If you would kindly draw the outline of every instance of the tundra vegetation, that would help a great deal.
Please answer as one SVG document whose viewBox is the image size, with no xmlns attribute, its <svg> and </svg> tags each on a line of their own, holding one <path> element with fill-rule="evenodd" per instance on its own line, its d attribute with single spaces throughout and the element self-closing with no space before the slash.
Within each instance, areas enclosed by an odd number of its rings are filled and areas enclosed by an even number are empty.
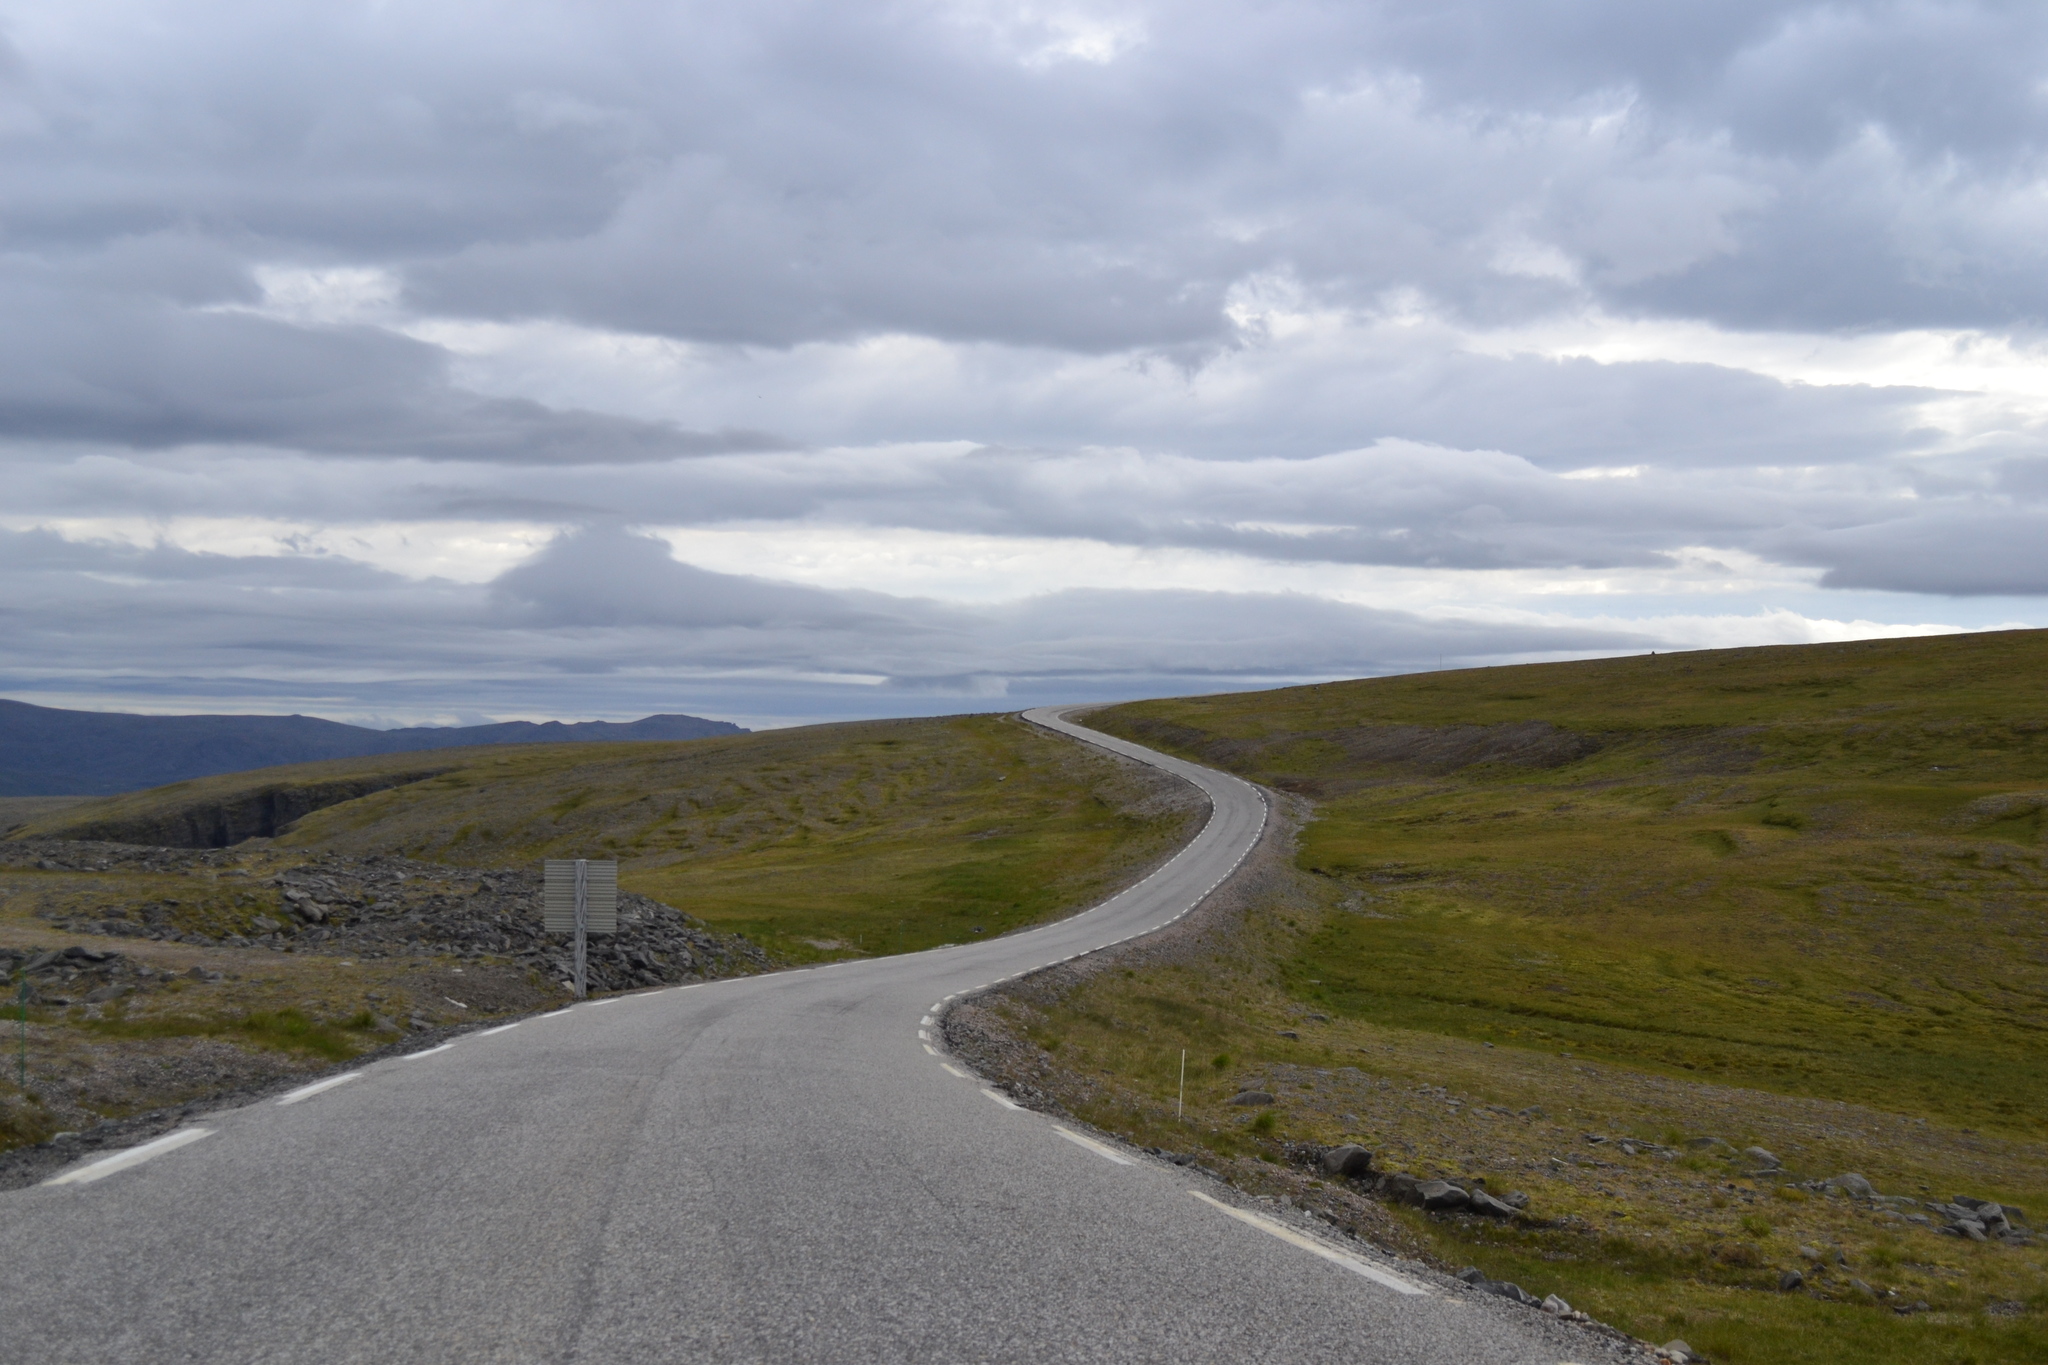
<svg viewBox="0 0 2048 1365">
<path fill-rule="evenodd" d="M 1402 1244 L 1568 1303 L 1656 1343 L 1679 1337 L 1716 1362 L 2048 1360 L 2048 1257 L 2029 1231 L 2048 1223 L 2048 844 L 2048 631 L 1705 652 L 1449 672 L 1120 706 L 1092 715 L 1090 725 L 1261 781 L 1301 812 L 1296 839 L 1221 934 L 1019 989 L 991 1006 L 1035 1056 L 1016 1070 L 1051 1100 L 1146 1145 L 1196 1153 L 1254 1187 L 1333 1207 L 1365 1187 L 1299 1164 L 1320 1149 L 1351 1142 L 1374 1152 L 1375 1169 L 1530 1197 L 1512 1219 L 1374 1206 Z M 1981 1242 L 1960 1217 L 1959 1194 L 2022 1211 Z M 1181 1048 L 1190 1056 L 1187 1122 L 1173 1120 Z M 1248 1090 L 1272 1094 L 1271 1106 L 1228 1103 Z"/>
<path fill-rule="evenodd" d="M 28 1093 L 16 1086 L 13 991 L 5 1012 L 10 1065 L 0 1077 L 0 1150 L 114 1118 L 290 1076 L 560 1001 L 559 948 L 538 942 L 538 863 L 545 857 L 618 858 L 635 933 L 598 979 L 624 986 L 915 950 L 1007 932 L 1090 904 L 1178 848 L 1206 809 L 1178 783 L 1005 717 L 984 716 L 813 727 L 695 741 L 475 748 L 343 760 L 202 779 L 124 796 L 33 808 L 0 846 L 0 969 L 30 967 Z"/>
</svg>

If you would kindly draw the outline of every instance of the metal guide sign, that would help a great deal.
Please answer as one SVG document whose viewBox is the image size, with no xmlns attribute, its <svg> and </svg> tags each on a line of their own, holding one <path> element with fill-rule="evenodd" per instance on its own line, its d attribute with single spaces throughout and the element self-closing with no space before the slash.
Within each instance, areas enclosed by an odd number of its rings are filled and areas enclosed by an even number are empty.
<svg viewBox="0 0 2048 1365">
<path fill-rule="evenodd" d="M 582 870 L 587 932 L 591 934 L 611 934 L 617 931 L 617 861 L 546 859 L 545 864 L 544 893 L 544 921 L 547 932 L 572 933 L 577 930 L 578 871 Z"/>
</svg>

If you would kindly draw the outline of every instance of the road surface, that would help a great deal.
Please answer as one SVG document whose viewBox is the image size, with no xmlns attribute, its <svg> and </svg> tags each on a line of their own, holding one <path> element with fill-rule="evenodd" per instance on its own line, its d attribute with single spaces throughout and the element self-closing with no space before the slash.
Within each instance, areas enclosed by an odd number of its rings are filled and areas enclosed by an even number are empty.
<svg viewBox="0 0 2048 1365">
<path fill-rule="evenodd" d="M 1224 1186 L 1003 1101 L 936 1047 L 931 1008 L 954 996 L 1160 926 L 1195 905 L 1255 844 L 1266 816 L 1262 794 L 1240 780 L 1094 734 L 1047 710 L 1036 722 L 1163 767 L 1202 787 L 1214 805 L 1203 832 L 1160 873 L 1087 913 L 1033 931 L 964 947 L 612 998 L 465 1037 L 442 1049 L 377 1063 L 326 1087 L 209 1115 L 118 1168 L 73 1168 L 69 1180 L 0 1195 L 0 1356 L 6 1362 L 764 1362 L 1298 1361 L 1534 1365 L 1598 1358 L 1593 1338 L 1314 1231 L 1271 1207 L 1247 1215 Z"/>
</svg>

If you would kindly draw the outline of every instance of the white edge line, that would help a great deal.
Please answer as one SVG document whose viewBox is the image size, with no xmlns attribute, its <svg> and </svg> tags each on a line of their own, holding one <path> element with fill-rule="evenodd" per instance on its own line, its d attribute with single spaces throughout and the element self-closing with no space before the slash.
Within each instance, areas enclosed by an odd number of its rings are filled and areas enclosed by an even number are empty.
<svg viewBox="0 0 2048 1365">
<path fill-rule="evenodd" d="M 1136 1164 L 1129 1158 L 1125 1157 L 1103 1144 L 1083 1136 L 1057 1124 L 1052 1124 L 1052 1129 L 1062 1137 L 1093 1152 L 1097 1155 L 1116 1164 L 1130 1166 Z"/>
<path fill-rule="evenodd" d="M 480 1037 L 501 1033 L 519 1027 L 522 1020 L 479 1031 L 475 1036 Z"/>
<path fill-rule="evenodd" d="M 565 1006 L 565 1008 L 539 1015 L 538 1018 L 546 1018 L 557 1017 L 571 1013 L 571 1008 Z"/>
<path fill-rule="evenodd" d="M 972 1079 L 968 1073 L 947 1063 L 941 1063 L 942 1069 L 959 1078 L 966 1079 Z"/>
<path fill-rule="evenodd" d="M 335 1087 L 358 1078 L 362 1072 L 352 1072 L 322 1080 L 294 1090 L 279 1098 L 276 1102 L 279 1106 L 291 1105 Z"/>
<path fill-rule="evenodd" d="M 1403 1295 L 1429 1297 L 1430 1291 L 1402 1277 L 1380 1269 L 1362 1260 L 1257 1214 L 1228 1205 L 1200 1191 L 1190 1190 L 1191 1196 L 1218 1209 L 1229 1216 Z"/>
<path fill-rule="evenodd" d="M 410 1060 L 430 1056 L 448 1050 L 454 1046 L 454 1042 L 447 1042 L 436 1047 L 409 1054 L 403 1054 L 394 1060 Z"/>
<path fill-rule="evenodd" d="M 991 1089 L 984 1088 L 981 1093 L 992 1101 L 1009 1110 L 1020 1111 L 1023 1107 L 1000 1093 Z"/>
<path fill-rule="evenodd" d="M 92 1182 L 210 1135 L 213 1130 L 202 1128 L 190 1128 L 177 1131 L 149 1142 L 91 1163 L 44 1182 L 45 1186 Z"/>
<path fill-rule="evenodd" d="M 940 1055 L 937 1049 L 934 1048 L 928 1043 L 921 1044 L 929 1055 L 936 1056 Z"/>
</svg>

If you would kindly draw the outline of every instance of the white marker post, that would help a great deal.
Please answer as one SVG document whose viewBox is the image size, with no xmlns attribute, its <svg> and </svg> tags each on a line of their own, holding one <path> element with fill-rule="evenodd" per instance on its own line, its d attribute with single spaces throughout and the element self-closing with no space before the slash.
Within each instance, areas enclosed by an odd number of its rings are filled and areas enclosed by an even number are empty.
<svg viewBox="0 0 2048 1365">
<path fill-rule="evenodd" d="M 594 933 L 616 933 L 617 861 L 567 860 L 547 859 L 544 865 L 544 918 L 547 931 L 573 933 L 573 991 L 578 1000 L 587 997 L 587 937 Z"/>
<path fill-rule="evenodd" d="M 1184 1101 L 1185 1089 L 1186 1051 L 1184 1047 L 1181 1051 L 1180 1063 L 1179 1093 L 1177 1099 L 1177 1109 L 1176 1113 L 1177 1121 L 1184 1121 Z"/>
</svg>

